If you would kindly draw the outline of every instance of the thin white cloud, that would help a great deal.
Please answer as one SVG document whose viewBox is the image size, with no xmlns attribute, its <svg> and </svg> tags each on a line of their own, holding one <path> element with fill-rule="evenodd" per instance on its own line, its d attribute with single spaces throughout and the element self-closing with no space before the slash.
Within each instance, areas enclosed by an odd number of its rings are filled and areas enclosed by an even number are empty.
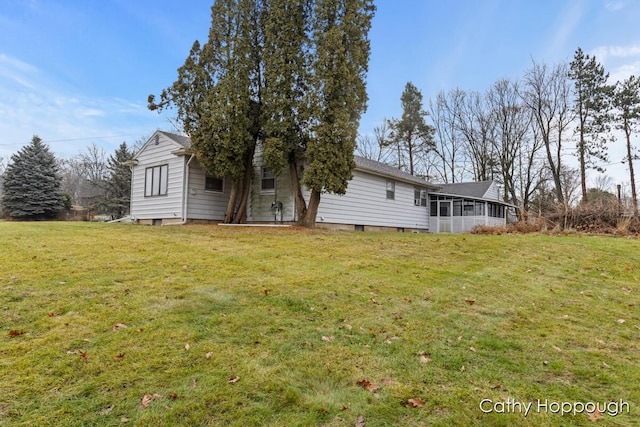
<svg viewBox="0 0 640 427">
<path fill-rule="evenodd" d="M 634 44 L 626 46 L 599 46 L 592 50 L 592 54 L 596 57 L 599 62 L 604 63 L 611 58 L 627 58 L 636 56 L 640 56 L 640 44 Z"/>
<path fill-rule="evenodd" d="M 596 60 L 604 66 L 606 71 L 610 73 L 609 80 L 612 83 L 626 79 L 632 75 L 640 76 L 640 43 L 634 43 L 636 44 L 611 46 L 600 46 L 592 50 L 591 54 L 595 56 Z"/>
<path fill-rule="evenodd" d="M 627 4 L 623 1 L 611 1 L 606 3 L 605 4 L 605 8 L 610 11 L 615 12 L 616 12 L 625 8 Z"/>
<path fill-rule="evenodd" d="M 548 44 L 547 55 L 553 58 L 563 57 L 567 51 L 567 46 L 568 42 L 574 34 L 577 28 L 579 28 L 584 12 L 586 6 L 586 2 L 578 1 L 576 2 L 572 2 L 570 6 L 564 10 L 564 12 L 558 19 L 556 24 L 557 26 L 555 31 L 551 36 Z"/>
</svg>

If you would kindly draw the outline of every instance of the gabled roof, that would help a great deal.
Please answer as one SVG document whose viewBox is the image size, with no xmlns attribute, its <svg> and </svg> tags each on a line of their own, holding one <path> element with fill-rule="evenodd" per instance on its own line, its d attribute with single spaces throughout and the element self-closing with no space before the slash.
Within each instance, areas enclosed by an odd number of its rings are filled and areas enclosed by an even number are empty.
<svg viewBox="0 0 640 427">
<path fill-rule="evenodd" d="M 439 184 L 440 192 L 448 194 L 453 194 L 473 198 L 484 198 L 493 183 L 492 181 L 484 181 L 480 182 L 469 182 L 461 183 L 443 184 Z"/>
<path fill-rule="evenodd" d="M 368 159 L 358 156 L 354 156 L 357 171 L 358 170 L 369 172 L 378 175 L 395 179 L 433 189 L 437 189 L 439 186 L 430 183 L 422 178 L 410 174 L 399 169 L 381 162 Z"/>
<path fill-rule="evenodd" d="M 185 148 L 190 148 L 191 145 L 190 138 L 187 136 L 180 135 L 164 131 L 158 131 L 156 132 L 162 134 L 165 136 Z"/>
</svg>

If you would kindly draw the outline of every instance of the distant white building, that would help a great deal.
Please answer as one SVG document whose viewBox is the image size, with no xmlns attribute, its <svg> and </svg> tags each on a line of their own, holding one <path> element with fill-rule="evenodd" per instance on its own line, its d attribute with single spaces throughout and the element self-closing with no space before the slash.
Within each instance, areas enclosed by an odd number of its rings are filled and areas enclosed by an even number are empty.
<svg viewBox="0 0 640 427">
<path fill-rule="evenodd" d="M 497 186 L 492 182 L 436 185 L 385 164 L 356 156 L 356 168 L 345 195 L 323 194 L 316 219 L 317 227 L 350 230 L 382 230 L 446 232 L 465 232 L 477 225 L 505 225 L 509 205 L 500 201 Z M 189 138 L 157 130 L 129 163 L 132 169 L 131 216 L 137 222 L 143 224 L 172 224 L 193 221 L 223 222 L 231 185 L 231 180 L 206 174 L 191 151 Z M 247 222 L 252 223 L 292 223 L 297 221 L 291 178 L 287 168 L 276 177 L 263 165 L 261 149 L 257 149 L 254 159 L 254 174 L 247 210 Z"/>
</svg>

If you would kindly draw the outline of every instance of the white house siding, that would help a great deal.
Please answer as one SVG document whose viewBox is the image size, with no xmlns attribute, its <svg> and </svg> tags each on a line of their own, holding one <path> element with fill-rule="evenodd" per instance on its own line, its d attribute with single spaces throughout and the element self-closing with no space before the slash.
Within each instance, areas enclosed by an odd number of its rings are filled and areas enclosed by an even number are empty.
<svg viewBox="0 0 640 427">
<path fill-rule="evenodd" d="M 395 200 L 386 199 L 386 178 L 356 170 L 344 196 L 329 194 L 322 194 L 316 219 L 317 223 L 346 224 L 387 227 L 396 227 L 416 229 L 429 229 L 428 207 L 414 206 L 414 185 L 395 180 Z"/>
<path fill-rule="evenodd" d="M 131 216 L 137 219 L 164 219 L 181 218 L 183 214 L 182 204 L 183 200 L 184 169 L 186 160 L 183 156 L 176 156 L 170 153 L 177 150 L 181 146 L 158 132 L 158 145 L 155 145 L 155 136 L 145 144 L 136 157 L 138 164 L 132 168 Z M 145 168 L 168 164 L 167 195 L 159 196 L 145 197 L 144 193 L 145 187 Z"/>
<path fill-rule="evenodd" d="M 282 221 L 286 222 L 295 221 L 295 204 L 293 196 L 293 188 L 289 169 L 287 165 L 276 178 L 275 190 L 261 190 L 262 176 L 262 147 L 260 143 L 256 148 L 254 159 L 254 170 L 249 203 L 248 222 L 277 222 Z M 281 214 L 275 215 L 271 207 L 273 202 L 282 202 L 283 208 Z"/>
<path fill-rule="evenodd" d="M 231 179 L 224 179 L 223 193 L 208 191 L 205 190 L 205 172 L 194 158 L 189 165 L 189 179 L 187 201 L 187 219 L 194 219 L 216 221 L 223 221 L 231 189 Z"/>
<path fill-rule="evenodd" d="M 489 188 L 484 195 L 483 198 L 487 199 L 496 200 L 500 200 L 499 187 L 494 181 L 490 186 Z"/>
</svg>

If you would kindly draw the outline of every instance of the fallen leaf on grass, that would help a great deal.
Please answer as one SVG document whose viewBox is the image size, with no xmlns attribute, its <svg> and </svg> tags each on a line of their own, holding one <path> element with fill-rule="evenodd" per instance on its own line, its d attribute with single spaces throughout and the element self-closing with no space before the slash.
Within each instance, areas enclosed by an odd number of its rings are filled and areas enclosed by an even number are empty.
<svg viewBox="0 0 640 427">
<path fill-rule="evenodd" d="M 56 313 L 55 312 L 51 312 L 46 315 L 51 318 L 51 317 L 55 317 L 56 315 Z"/>
<path fill-rule="evenodd" d="M 414 398 L 412 399 L 408 399 L 406 406 L 406 407 L 411 408 L 419 408 L 424 407 L 425 403 L 425 401 L 423 399 L 419 398 Z"/>
<path fill-rule="evenodd" d="M 380 380 L 383 385 L 394 385 L 399 384 L 396 381 L 389 378 L 384 378 Z"/>
<path fill-rule="evenodd" d="M 475 347 L 471 346 L 470 348 L 469 346 L 469 350 L 473 352 L 477 352 L 476 351 Z"/>
<path fill-rule="evenodd" d="M 190 350 L 190 346 L 187 342 L 187 344 L 185 344 L 185 350 L 188 350 L 186 351 Z"/>
<path fill-rule="evenodd" d="M 419 359 L 421 363 L 430 363 L 432 360 L 429 353 L 423 353 L 419 355 Z"/>
<path fill-rule="evenodd" d="M 365 427 L 365 420 L 364 416 L 360 415 L 359 415 L 356 420 L 356 422 L 355 426 L 358 427 Z"/>
<path fill-rule="evenodd" d="M 333 340 L 336 338 L 333 336 L 322 336 L 322 341 L 328 342 Z"/>
<path fill-rule="evenodd" d="M 125 353 L 121 353 L 119 354 L 118 354 L 113 357 L 115 361 L 120 361 L 125 357 Z"/>
<path fill-rule="evenodd" d="M 141 405 L 142 409 L 146 409 L 154 399 L 155 400 L 162 398 L 162 396 L 158 394 L 154 393 L 155 394 L 145 394 L 142 399 L 141 402 L 140 407 Z"/>
<path fill-rule="evenodd" d="M 25 334 L 25 331 L 14 330 L 10 330 L 8 334 L 9 337 L 15 337 L 20 336 Z"/>
<path fill-rule="evenodd" d="M 601 412 L 600 412 L 596 410 L 596 411 L 588 413 L 588 419 L 593 422 L 595 422 L 599 419 L 604 418 Z"/>
<path fill-rule="evenodd" d="M 213 353 L 214 352 L 210 352 L 206 353 L 205 357 L 206 359 L 210 359 L 212 357 Z"/>
<path fill-rule="evenodd" d="M 83 360 L 87 361 L 89 358 L 88 353 L 84 351 L 80 350 L 79 353 L 79 354 Z"/>
<path fill-rule="evenodd" d="M 99 412 L 99 415 L 107 415 L 113 410 L 114 406 L 112 405 L 110 405 L 110 406 L 104 409 Z"/>
<path fill-rule="evenodd" d="M 616 322 L 620 324 L 626 323 L 625 322 L 625 320 L 623 319 L 618 319 Z"/>
<path fill-rule="evenodd" d="M 361 380 L 356 383 L 356 384 L 360 386 L 366 390 L 372 392 L 376 391 L 379 387 L 376 383 L 373 383 L 367 380 Z"/>
<path fill-rule="evenodd" d="M 125 324 L 121 323 L 117 323 L 117 324 L 113 326 L 112 331 L 116 331 L 118 330 L 127 328 L 127 326 Z"/>
<path fill-rule="evenodd" d="M 195 379 L 193 379 L 191 383 L 191 389 L 195 389 L 197 386 L 197 380 Z"/>
<path fill-rule="evenodd" d="M 237 383 L 240 379 L 241 378 L 237 376 L 233 376 L 228 379 L 228 383 L 231 384 Z"/>
<path fill-rule="evenodd" d="M 465 302 L 470 305 L 472 305 L 477 301 L 474 299 L 465 299 Z"/>
</svg>

